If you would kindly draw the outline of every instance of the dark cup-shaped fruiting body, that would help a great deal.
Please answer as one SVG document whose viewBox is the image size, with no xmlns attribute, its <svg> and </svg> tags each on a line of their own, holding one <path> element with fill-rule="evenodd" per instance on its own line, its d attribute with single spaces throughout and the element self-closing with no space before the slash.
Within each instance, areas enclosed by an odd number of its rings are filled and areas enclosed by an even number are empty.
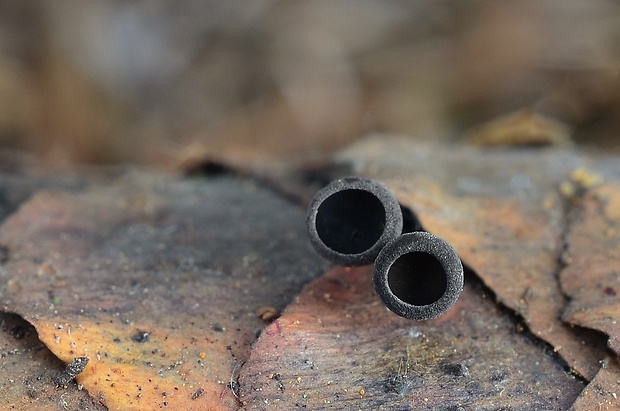
<svg viewBox="0 0 620 411">
<path fill-rule="evenodd" d="M 463 265 L 454 248 L 446 241 L 432 234 L 425 232 L 415 232 L 405 234 L 392 241 L 381 251 L 376 260 L 373 279 L 376 292 L 391 311 L 403 317 L 416 320 L 429 320 L 440 316 L 450 309 L 458 299 L 463 289 L 464 277 Z"/>
<path fill-rule="evenodd" d="M 371 264 L 387 243 L 401 234 L 403 227 L 403 218 L 400 206 L 394 195 L 382 184 L 372 180 L 356 177 L 347 177 L 332 182 L 317 193 L 309 205 L 307 217 L 307 224 L 311 242 L 318 253 L 334 263 L 346 266 L 358 266 Z"/>
</svg>

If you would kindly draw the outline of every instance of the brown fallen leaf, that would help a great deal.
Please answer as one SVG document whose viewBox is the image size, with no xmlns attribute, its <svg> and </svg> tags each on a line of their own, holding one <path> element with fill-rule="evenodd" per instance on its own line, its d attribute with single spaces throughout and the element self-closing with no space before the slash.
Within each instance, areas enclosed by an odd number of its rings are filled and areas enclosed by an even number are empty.
<svg viewBox="0 0 620 411">
<path fill-rule="evenodd" d="M 464 137 L 465 141 L 472 144 L 495 146 L 502 145 L 533 145 L 537 146 L 546 145 L 554 145 L 565 146 L 570 144 L 571 131 L 569 126 L 551 118 L 542 115 L 535 112 L 530 109 L 523 109 L 498 118 L 478 126 L 468 131 Z"/>
<path fill-rule="evenodd" d="M 41 192 L 24 204 L 0 229 L 0 242 L 8 248 L 8 259 L 3 266 L 5 280 L 0 286 L 1 309 L 18 313 L 34 325 L 41 339 L 55 355 L 67 363 L 77 356 L 89 357 L 88 365 L 75 379 L 90 395 L 112 410 L 184 409 L 234 409 L 238 408 L 236 379 L 240 366 L 249 354 L 250 346 L 265 324 L 255 316 L 256 309 L 266 306 L 283 308 L 304 284 L 322 271 L 325 264 L 312 250 L 304 230 L 302 211 L 249 182 L 224 177 L 210 180 L 179 180 L 171 175 L 133 173 L 109 186 L 96 186 L 81 193 Z"/>
<path fill-rule="evenodd" d="M 103 411 L 107 409 L 95 399 L 89 397 L 86 391 L 80 390 L 76 384 L 69 385 L 67 389 L 58 387 L 56 383 L 56 375 L 64 370 L 62 362 L 49 351 L 37 337 L 34 327 L 15 314 L 0 313 L 0 409 L 25 410 L 56 410 L 79 411 L 90 410 Z"/>
<path fill-rule="evenodd" d="M 569 411 L 613 410 L 618 410 L 620 407 L 620 368 L 617 356 L 608 356 L 602 363 L 602 367 L 590 384 L 584 389 Z"/>
<path fill-rule="evenodd" d="M 253 408 L 301 405 L 324 407 L 335 401 L 382 410 L 394 403 L 416 408 L 475 406 L 486 408 L 512 404 L 517 408 L 567 408 L 585 384 L 567 373 L 560 355 L 572 369 L 589 378 L 598 378 L 601 359 L 606 356 L 604 335 L 565 324 L 560 318 L 567 302 L 557 281 L 564 266 L 557 261 L 570 240 L 567 229 L 572 221 L 557 186 L 587 161 L 574 153 L 562 151 L 482 150 L 478 148 L 419 146 L 405 140 L 379 139 L 365 141 L 338 155 L 346 169 L 386 181 L 404 203 L 416 211 L 427 229 L 448 239 L 496 296 L 492 296 L 471 276 L 461 302 L 443 318 L 421 325 L 396 317 L 382 308 L 363 270 L 343 270 L 312 283 L 281 318 L 265 329 L 245 366 L 255 334 L 265 326 L 255 313 L 264 306 L 281 310 L 306 283 L 326 267 L 310 248 L 304 229 L 302 212 L 250 182 L 227 177 L 187 182 L 165 175 L 133 175 L 108 187 L 96 187 L 75 194 L 42 192 L 25 204 L 0 230 L 0 242 L 7 247 L 4 282 L 0 284 L 0 298 L 4 310 L 14 310 L 36 325 L 42 340 L 65 362 L 86 355 L 90 362 L 76 380 L 111 409 L 148 409 L 166 405 L 186 409 L 228 409 L 238 407 L 237 394 Z M 525 319 L 523 324 L 491 300 L 495 298 Z M 610 379 L 597 379 L 602 391 L 615 392 Z M 534 392 L 524 381 L 536 381 L 545 389 Z M 500 373 L 485 375 L 485 362 Z M 420 336 L 415 331 L 421 327 L 429 332 Z M 466 377 L 478 378 L 462 387 Z M 550 348 L 535 337 L 551 343 Z"/>
<path fill-rule="evenodd" d="M 563 290 L 571 298 L 564 314 L 564 320 L 580 326 L 600 330 L 609 336 L 609 347 L 620 356 L 620 185 L 608 183 L 587 192 L 574 207 L 570 229 L 567 238 L 568 247 L 564 256 L 566 267 L 561 273 L 560 279 Z"/>
<path fill-rule="evenodd" d="M 561 199 L 557 191 L 558 183 L 581 163 L 575 153 L 558 151 L 486 150 L 474 147 L 446 147 L 415 144 L 403 138 L 368 138 L 342 153 L 339 158 L 354 165 L 355 172 L 384 181 L 397 195 L 400 202 L 414 210 L 427 230 L 448 240 L 455 248 L 461 257 L 495 293 L 499 301 L 519 314 L 533 333 L 552 345 L 573 370 L 588 379 L 593 379 L 600 367 L 599 361 L 605 356 L 605 339 L 594 333 L 568 325 L 560 320 L 567 301 L 556 279 L 562 267 L 558 261 L 563 250 L 565 223 Z"/>
<path fill-rule="evenodd" d="M 544 345 L 515 331 L 517 324 L 506 313 L 499 310 L 478 282 L 469 280 L 458 303 L 442 318 L 425 322 L 406 320 L 388 311 L 375 294 L 372 284 L 372 269 L 368 267 L 350 269 L 337 267 L 305 288 L 299 297 L 280 317 L 263 332 L 241 372 L 240 381 L 240 398 L 246 410 L 283 409 L 369 409 L 378 410 L 499 409 L 567 409 L 584 387 L 584 383 L 565 372 L 561 363 L 544 351 Z"/>
</svg>

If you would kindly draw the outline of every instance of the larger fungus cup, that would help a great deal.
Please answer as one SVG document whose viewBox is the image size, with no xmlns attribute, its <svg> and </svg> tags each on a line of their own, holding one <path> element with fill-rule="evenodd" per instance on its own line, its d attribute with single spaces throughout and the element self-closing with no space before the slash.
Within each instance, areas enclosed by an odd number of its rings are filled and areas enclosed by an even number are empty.
<svg viewBox="0 0 620 411">
<path fill-rule="evenodd" d="M 382 184 L 373 180 L 356 177 L 347 177 L 332 182 L 317 193 L 312 200 L 308 209 L 307 224 L 311 242 L 318 253 L 334 263 L 346 266 L 358 266 L 371 264 L 385 245 L 402 233 L 403 227 L 403 216 L 400 205 L 394 195 Z"/>
</svg>

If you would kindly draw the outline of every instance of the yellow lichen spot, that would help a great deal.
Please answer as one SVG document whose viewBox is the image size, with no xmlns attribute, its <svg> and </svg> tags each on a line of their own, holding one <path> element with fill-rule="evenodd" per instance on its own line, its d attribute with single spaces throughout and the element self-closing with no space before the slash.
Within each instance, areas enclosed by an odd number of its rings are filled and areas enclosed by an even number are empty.
<svg viewBox="0 0 620 411">
<path fill-rule="evenodd" d="M 302 379 L 301 377 L 297 377 L 296 379 L 297 383 L 301 383 Z"/>
<path fill-rule="evenodd" d="M 363 397 L 366 395 L 366 392 L 364 388 L 363 388 L 359 390 L 359 394 L 362 398 Z"/>
<path fill-rule="evenodd" d="M 559 190 L 562 195 L 566 198 L 571 198 L 575 196 L 575 191 L 576 193 L 575 187 L 572 182 L 566 181 L 565 181 L 560 184 Z"/>
<path fill-rule="evenodd" d="M 595 173 L 585 169 L 586 168 L 577 168 L 572 172 L 571 176 L 571 180 L 578 184 L 585 189 L 589 189 L 596 186 L 601 183 L 601 177 Z"/>
<path fill-rule="evenodd" d="M 574 199 L 582 196 L 589 190 L 601 184 L 602 180 L 600 176 L 595 173 L 581 167 L 572 171 L 569 179 L 561 183 L 559 187 L 560 192 L 566 199 Z"/>
<path fill-rule="evenodd" d="M 200 359 L 205 359 L 206 357 L 206 353 L 204 352 L 200 352 L 198 355 Z"/>
<path fill-rule="evenodd" d="M 544 199 L 543 206 L 545 210 L 552 210 L 554 207 L 555 200 L 551 197 L 547 197 Z"/>
</svg>

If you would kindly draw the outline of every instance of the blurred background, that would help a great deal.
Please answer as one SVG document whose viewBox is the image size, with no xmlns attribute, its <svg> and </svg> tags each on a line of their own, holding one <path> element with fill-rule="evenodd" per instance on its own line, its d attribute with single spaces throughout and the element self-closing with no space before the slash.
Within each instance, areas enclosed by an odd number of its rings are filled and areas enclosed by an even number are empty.
<svg viewBox="0 0 620 411">
<path fill-rule="evenodd" d="M 54 165 L 136 163 L 167 167 L 200 157 L 239 164 L 320 156 L 370 133 L 398 133 L 425 140 L 460 141 L 471 127 L 526 109 L 567 125 L 572 143 L 620 152 L 620 2 L 609 0 L 526 0 L 513 2 L 492 0 L 327 0 L 305 1 L 263 0 L 131 0 L 3 0 L 0 4 L 0 147 L 30 151 L 42 162 Z"/>
</svg>

